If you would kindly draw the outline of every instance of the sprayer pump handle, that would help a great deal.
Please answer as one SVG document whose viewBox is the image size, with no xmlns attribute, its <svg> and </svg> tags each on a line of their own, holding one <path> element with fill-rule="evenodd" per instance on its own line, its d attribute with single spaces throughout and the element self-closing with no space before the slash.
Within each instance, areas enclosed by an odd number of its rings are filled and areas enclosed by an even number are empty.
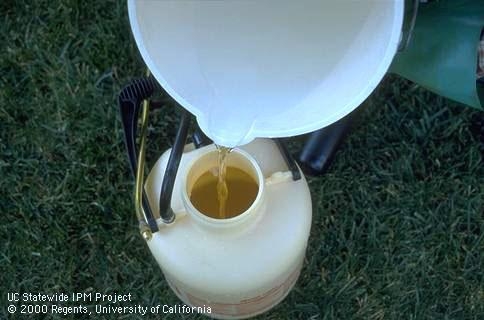
<svg viewBox="0 0 484 320">
<path fill-rule="evenodd" d="M 138 150 L 136 143 L 138 119 L 139 112 L 142 101 L 150 98 L 156 89 L 162 90 L 157 84 L 152 77 L 145 77 L 133 81 L 122 89 L 118 99 L 123 127 L 126 147 L 131 171 L 136 180 L 136 174 L 138 162 L 137 154 Z M 174 219 L 174 214 L 170 207 L 171 197 L 173 190 L 176 175 L 187 137 L 188 131 L 190 124 L 190 114 L 181 107 L 182 113 L 181 121 L 177 135 L 168 162 L 160 192 L 159 209 L 161 219 L 166 223 L 171 223 Z M 142 198 L 142 206 L 147 223 L 152 233 L 158 231 L 158 227 L 145 192 L 143 189 Z M 167 95 L 165 95 L 166 99 L 157 102 L 153 101 L 150 105 L 150 110 L 159 108 L 166 102 L 173 105 L 173 100 Z"/>
</svg>

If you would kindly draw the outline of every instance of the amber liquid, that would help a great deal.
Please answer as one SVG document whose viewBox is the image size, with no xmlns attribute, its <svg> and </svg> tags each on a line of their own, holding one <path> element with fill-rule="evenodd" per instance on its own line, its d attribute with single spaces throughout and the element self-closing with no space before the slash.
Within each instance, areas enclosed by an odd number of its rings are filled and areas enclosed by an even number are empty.
<svg viewBox="0 0 484 320">
<path fill-rule="evenodd" d="M 234 217 L 242 213 L 248 209 L 256 198 L 259 187 L 257 183 L 249 174 L 238 168 L 229 166 L 224 168 L 225 172 L 224 186 L 225 191 L 221 191 L 226 195 L 225 200 L 219 198 L 220 187 L 218 187 L 219 183 L 219 169 L 208 171 L 201 175 L 195 183 L 190 194 L 190 199 L 193 205 L 202 213 L 210 217 L 218 219 L 225 219 Z"/>
</svg>

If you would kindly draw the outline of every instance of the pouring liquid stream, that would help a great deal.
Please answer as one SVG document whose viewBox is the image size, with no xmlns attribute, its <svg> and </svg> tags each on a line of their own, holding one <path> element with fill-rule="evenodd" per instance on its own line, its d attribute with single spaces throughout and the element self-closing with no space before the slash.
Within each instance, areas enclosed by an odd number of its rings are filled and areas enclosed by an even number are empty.
<svg viewBox="0 0 484 320">
<path fill-rule="evenodd" d="M 218 150 L 218 171 L 217 192 L 217 196 L 219 204 L 219 216 L 221 219 L 225 219 L 227 215 L 226 208 L 227 201 L 228 195 L 228 189 L 226 179 L 226 174 L 227 170 L 226 165 L 226 158 L 228 154 L 232 151 L 232 148 L 225 147 L 216 145 Z"/>
</svg>

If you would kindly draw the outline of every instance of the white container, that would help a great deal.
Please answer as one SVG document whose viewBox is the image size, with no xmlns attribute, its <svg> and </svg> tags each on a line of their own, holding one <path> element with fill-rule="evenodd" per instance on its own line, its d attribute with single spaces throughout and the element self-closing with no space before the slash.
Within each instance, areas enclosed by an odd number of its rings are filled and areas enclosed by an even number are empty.
<svg viewBox="0 0 484 320">
<path fill-rule="evenodd" d="M 242 145 L 258 137 L 279 137 L 292 136 L 316 130 L 337 121 L 359 106 L 375 88 L 389 68 L 397 49 L 401 33 L 404 8 L 404 0 L 384 0 L 226 1 L 172 0 L 160 1 L 128 0 L 129 17 L 133 34 L 143 59 L 157 80 L 170 95 L 194 115 L 205 134 L 218 144 L 228 146 Z"/>
<path fill-rule="evenodd" d="M 277 147 L 272 140 L 258 139 L 240 149 L 236 149 L 228 156 L 228 166 L 235 166 L 250 174 L 259 184 L 258 194 L 250 208 L 238 216 L 228 219 L 215 219 L 203 215 L 190 203 L 189 194 L 194 183 L 201 174 L 217 165 L 217 151 L 213 145 L 183 153 L 174 187 L 171 205 L 177 216 L 173 224 L 165 225 L 158 219 L 160 230 L 152 235 L 147 244 L 163 272 L 168 283 L 180 299 L 188 305 L 201 307 L 206 312 L 210 306 L 210 317 L 230 319 L 245 318 L 264 312 L 278 303 L 286 296 L 297 280 L 304 258 L 311 225 L 311 200 L 308 186 L 304 178 L 294 181 Z M 157 162 L 147 179 L 145 187 L 155 216 L 160 214 L 156 211 L 162 179 L 169 155 L 168 150 Z"/>
</svg>

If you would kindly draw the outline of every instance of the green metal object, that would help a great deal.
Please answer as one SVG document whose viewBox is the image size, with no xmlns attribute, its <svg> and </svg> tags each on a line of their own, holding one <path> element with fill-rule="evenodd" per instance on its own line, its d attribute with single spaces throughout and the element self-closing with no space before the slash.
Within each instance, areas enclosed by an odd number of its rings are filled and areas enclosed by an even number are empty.
<svg viewBox="0 0 484 320">
<path fill-rule="evenodd" d="M 476 82 L 476 71 L 478 55 L 478 47 L 481 31 L 484 26 L 484 0 L 443 0 L 427 3 L 420 3 L 414 26 L 407 45 L 402 51 L 398 52 L 391 66 L 390 71 L 409 79 L 438 94 L 448 98 L 479 109 L 483 109 L 484 103 L 479 99 L 478 90 L 482 90 L 482 86 L 478 89 Z"/>
</svg>

